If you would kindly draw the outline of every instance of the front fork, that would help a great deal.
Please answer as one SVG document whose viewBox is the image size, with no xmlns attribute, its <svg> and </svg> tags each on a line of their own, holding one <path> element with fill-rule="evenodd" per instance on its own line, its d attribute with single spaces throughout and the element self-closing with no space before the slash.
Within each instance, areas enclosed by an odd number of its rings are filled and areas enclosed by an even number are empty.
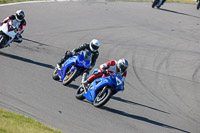
<svg viewBox="0 0 200 133">
<path fill-rule="evenodd" d="M 12 44 L 13 39 L 12 39 L 8 40 L 8 41 L 5 45 L 4 47 L 8 47 L 9 46 L 10 47 L 11 42 Z"/>
<path fill-rule="evenodd" d="M 10 37 L 3 32 L 1 30 L 0 33 L 2 35 L 2 39 L 1 37 L 2 40 L 4 36 L 5 37 L 7 42 L 6 43 L 5 45 L 4 43 L 4 47 L 6 47 L 10 46 L 10 44 L 13 40 L 14 39 Z"/>
</svg>

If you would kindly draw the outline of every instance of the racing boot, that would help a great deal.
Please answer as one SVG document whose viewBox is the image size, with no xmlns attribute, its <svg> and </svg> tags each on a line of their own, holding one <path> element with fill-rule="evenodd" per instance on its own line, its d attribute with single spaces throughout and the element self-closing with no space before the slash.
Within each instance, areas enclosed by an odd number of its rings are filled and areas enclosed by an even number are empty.
<svg viewBox="0 0 200 133">
<path fill-rule="evenodd" d="M 19 43 L 23 42 L 21 41 L 23 40 L 21 35 L 19 34 L 17 34 L 14 39 L 13 41 Z"/>
<path fill-rule="evenodd" d="M 61 59 L 57 64 L 57 68 L 60 70 L 62 70 L 62 65 L 65 61 L 65 58 L 64 57 L 62 58 Z"/>
<path fill-rule="evenodd" d="M 85 80 L 82 84 L 85 91 L 87 92 L 88 86 L 90 82 L 87 80 Z"/>
</svg>

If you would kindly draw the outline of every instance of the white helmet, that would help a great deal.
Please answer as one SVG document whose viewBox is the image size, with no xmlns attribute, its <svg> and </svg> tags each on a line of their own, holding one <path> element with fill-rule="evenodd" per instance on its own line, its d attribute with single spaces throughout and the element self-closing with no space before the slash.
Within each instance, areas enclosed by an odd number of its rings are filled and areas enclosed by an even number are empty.
<svg viewBox="0 0 200 133">
<path fill-rule="evenodd" d="M 122 58 L 123 59 L 119 59 L 117 63 L 118 69 L 119 67 L 120 72 L 125 72 L 127 70 L 128 66 L 128 61 L 127 60 Z"/>
<path fill-rule="evenodd" d="M 94 39 L 90 42 L 90 49 L 92 52 L 96 52 L 100 45 L 100 42 L 98 40 Z"/>
<path fill-rule="evenodd" d="M 25 15 L 24 11 L 20 10 L 17 10 L 16 13 L 16 18 L 18 21 L 22 21 L 24 19 Z"/>
</svg>

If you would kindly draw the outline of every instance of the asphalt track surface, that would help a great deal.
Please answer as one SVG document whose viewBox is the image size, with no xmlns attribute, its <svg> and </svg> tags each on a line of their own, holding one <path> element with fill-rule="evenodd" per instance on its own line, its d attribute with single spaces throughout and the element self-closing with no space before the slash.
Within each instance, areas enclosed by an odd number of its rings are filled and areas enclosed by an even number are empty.
<svg viewBox="0 0 200 133">
<path fill-rule="evenodd" d="M 27 27 L 23 35 L 24 39 L 22 44 L 13 43 L 11 47 L 0 50 L 0 107 L 6 109 L 29 116 L 50 126 L 61 130 L 66 133 L 175 133 L 200 133 L 200 127 L 200 36 L 200 15 L 198 10 L 196 10 L 196 5 L 190 4 L 166 3 L 161 10 L 151 9 L 151 2 L 48 2 L 46 3 L 20 4 L 0 7 L 0 18 L 4 18 L 13 13 L 18 9 L 23 9 L 26 13 Z M 76 89 L 80 83 L 81 79 L 80 77 L 68 87 L 64 86 L 59 82 L 52 79 L 53 67 L 63 55 L 66 50 L 71 50 L 85 42 L 89 42 L 93 38 L 99 39 L 101 43 L 100 51 L 100 55 L 95 67 L 111 59 L 127 58 L 130 64 L 125 86 L 125 91 L 117 94 L 103 107 L 99 109 L 92 106 L 92 104 L 86 101 L 80 101 L 75 98 L 75 93 Z"/>
</svg>

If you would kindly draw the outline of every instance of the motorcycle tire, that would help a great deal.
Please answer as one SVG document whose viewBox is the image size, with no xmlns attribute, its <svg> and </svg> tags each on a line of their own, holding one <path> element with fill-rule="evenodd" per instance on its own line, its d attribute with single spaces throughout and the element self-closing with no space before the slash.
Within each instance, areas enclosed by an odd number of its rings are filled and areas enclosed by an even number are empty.
<svg viewBox="0 0 200 133">
<path fill-rule="evenodd" d="M 200 0 L 198 0 L 197 6 L 197 10 L 199 10 L 200 6 Z"/>
<path fill-rule="evenodd" d="M 110 88 L 106 86 L 106 88 L 101 89 L 97 94 L 97 95 L 94 101 L 93 100 L 93 104 L 94 106 L 99 108 L 100 107 L 106 104 L 110 99 L 112 95 L 112 91 L 111 88 Z M 103 93 L 101 92 L 105 89 L 106 89 Z"/>
<path fill-rule="evenodd" d="M 59 80 L 58 71 L 57 73 L 57 68 L 56 66 L 53 72 L 52 77 L 54 80 Z"/>
<path fill-rule="evenodd" d="M 78 72 L 77 69 L 74 69 L 70 74 L 66 74 L 63 80 L 62 84 L 66 86 L 67 85 L 71 83 L 76 77 Z M 73 68 L 72 66 L 71 69 L 69 71 Z"/>
<path fill-rule="evenodd" d="M 82 100 L 86 98 L 83 96 L 84 92 L 84 90 L 82 86 L 82 85 L 78 87 L 80 88 L 77 89 L 75 97 L 80 100 Z"/>
<path fill-rule="evenodd" d="M 152 4 L 152 8 L 154 8 L 159 2 L 159 0 L 154 0 Z"/>
<path fill-rule="evenodd" d="M 3 49 L 5 45 L 7 41 L 7 40 L 6 36 L 4 34 L 0 34 L 0 50 L 2 47 Z"/>
<path fill-rule="evenodd" d="M 161 4 L 158 6 L 156 7 L 159 8 L 164 4 L 166 0 L 163 0 Z"/>
</svg>

